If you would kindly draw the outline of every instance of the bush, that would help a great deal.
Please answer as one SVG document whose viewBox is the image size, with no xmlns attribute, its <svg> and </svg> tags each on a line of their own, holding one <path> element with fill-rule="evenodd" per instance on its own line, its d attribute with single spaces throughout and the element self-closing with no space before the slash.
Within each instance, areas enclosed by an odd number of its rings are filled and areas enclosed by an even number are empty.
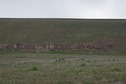
<svg viewBox="0 0 126 84">
<path fill-rule="evenodd" d="M 37 71 L 39 69 L 35 66 L 33 66 L 31 70 L 32 71 Z"/>
<path fill-rule="evenodd" d="M 83 63 L 79 66 L 84 67 L 87 65 L 84 63 Z"/>
<path fill-rule="evenodd" d="M 65 58 L 61 58 L 62 61 L 66 59 Z"/>
<path fill-rule="evenodd" d="M 118 67 L 113 67 L 112 66 L 111 71 L 116 72 L 118 72 L 122 70 Z"/>
</svg>

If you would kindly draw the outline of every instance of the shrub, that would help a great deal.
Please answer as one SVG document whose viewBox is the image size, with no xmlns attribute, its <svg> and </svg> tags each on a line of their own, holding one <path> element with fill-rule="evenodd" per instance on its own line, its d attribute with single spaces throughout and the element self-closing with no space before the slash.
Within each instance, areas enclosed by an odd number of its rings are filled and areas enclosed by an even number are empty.
<svg viewBox="0 0 126 84">
<path fill-rule="evenodd" d="M 113 67 L 112 66 L 111 71 L 116 72 L 118 72 L 122 70 L 118 67 Z"/>
<path fill-rule="evenodd" d="M 84 63 L 83 63 L 79 66 L 84 67 L 87 65 Z"/>
<path fill-rule="evenodd" d="M 31 70 L 32 71 L 37 71 L 39 69 L 35 66 L 33 66 Z"/>
<path fill-rule="evenodd" d="M 61 58 L 62 61 L 66 59 L 65 58 Z"/>
</svg>

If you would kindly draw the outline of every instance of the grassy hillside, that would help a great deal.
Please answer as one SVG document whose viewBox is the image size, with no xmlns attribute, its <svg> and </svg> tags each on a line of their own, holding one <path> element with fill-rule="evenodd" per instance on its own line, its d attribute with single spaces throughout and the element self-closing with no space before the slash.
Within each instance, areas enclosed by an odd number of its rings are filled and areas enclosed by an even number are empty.
<svg viewBox="0 0 126 84">
<path fill-rule="evenodd" d="M 72 19 L 0 19 L 0 43 L 98 43 L 115 42 L 119 44 L 119 45 L 118 49 L 121 51 L 125 51 L 126 49 L 126 20 L 82 20 L 76 19 L 78 20 Z"/>
</svg>

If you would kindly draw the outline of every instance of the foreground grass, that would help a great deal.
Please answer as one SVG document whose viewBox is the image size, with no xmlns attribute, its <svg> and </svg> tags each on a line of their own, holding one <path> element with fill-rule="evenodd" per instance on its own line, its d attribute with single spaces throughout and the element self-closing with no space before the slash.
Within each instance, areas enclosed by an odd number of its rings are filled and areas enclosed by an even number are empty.
<svg viewBox="0 0 126 84">
<path fill-rule="evenodd" d="M 75 54 L 77 55 L 57 54 L 31 54 L 27 53 L 23 54 L 19 53 L 20 54 L 6 54 L 0 55 L 0 84 L 125 84 L 126 82 L 126 56 L 106 55 L 81 55 Z"/>
</svg>

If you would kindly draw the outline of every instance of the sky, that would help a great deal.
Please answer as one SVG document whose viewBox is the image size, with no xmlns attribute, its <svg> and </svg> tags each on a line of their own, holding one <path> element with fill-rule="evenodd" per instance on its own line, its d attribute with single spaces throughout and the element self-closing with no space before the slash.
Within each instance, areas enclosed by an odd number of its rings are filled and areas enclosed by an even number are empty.
<svg viewBox="0 0 126 84">
<path fill-rule="evenodd" d="M 102 18 L 107 19 L 111 18 L 120 19 L 126 19 L 126 0 L 0 0 L 0 18 L 85 18 L 92 19 L 96 18 L 97 19 Z"/>
</svg>

